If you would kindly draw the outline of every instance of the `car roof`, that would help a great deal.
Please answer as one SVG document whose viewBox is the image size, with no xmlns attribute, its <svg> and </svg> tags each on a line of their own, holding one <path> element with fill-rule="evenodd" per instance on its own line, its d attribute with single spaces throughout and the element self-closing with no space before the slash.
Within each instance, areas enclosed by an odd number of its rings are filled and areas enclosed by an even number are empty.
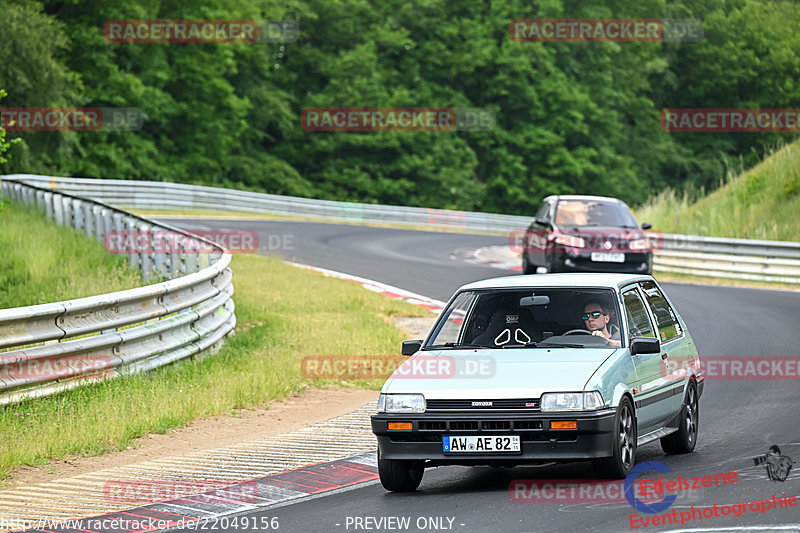
<svg viewBox="0 0 800 533">
<path fill-rule="evenodd" d="M 564 200 L 570 200 L 577 201 L 581 200 L 588 201 L 605 201 L 615 203 L 623 203 L 622 201 L 616 198 L 611 197 L 588 195 L 551 195 L 544 199 L 547 200 L 553 199 Z"/>
<path fill-rule="evenodd" d="M 633 281 L 646 280 L 653 280 L 652 276 L 637 274 L 605 273 L 555 273 L 553 274 L 525 275 L 509 276 L 486 279 L 462 286 L 459 290 L 485 289 L 496 288 L 581 288 L 596 287 L 619 288 Z"/>
</svg>

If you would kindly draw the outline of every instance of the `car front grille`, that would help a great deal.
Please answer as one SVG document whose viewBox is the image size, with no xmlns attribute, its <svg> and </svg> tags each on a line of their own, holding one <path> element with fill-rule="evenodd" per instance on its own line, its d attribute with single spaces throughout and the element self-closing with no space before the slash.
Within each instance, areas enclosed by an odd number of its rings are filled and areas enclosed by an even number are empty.
<svg viewBox="0 0 800 533">
<path fill-rule="evenodd" d="M 541 420 L 454 420 L 420 420 L 417 425 L 419 431 L 429 432 L 464 431 L 476 431 L 480 432 L 487 431 L 493 432 L 502 431 L 513 431 L 543 430 L 543 424 Z"/>
<path fill-rule="evenodd" d="M 479 411 L 502 410 L 523 410 L 530 411 L 539 409 L 539 398 L 534 399 L 527 399 L 471 400 L 466 400 L 458 399 L 454 400 L 444 399 L 428 399 L 426 402 L 426 411 Z"/>
</svg>

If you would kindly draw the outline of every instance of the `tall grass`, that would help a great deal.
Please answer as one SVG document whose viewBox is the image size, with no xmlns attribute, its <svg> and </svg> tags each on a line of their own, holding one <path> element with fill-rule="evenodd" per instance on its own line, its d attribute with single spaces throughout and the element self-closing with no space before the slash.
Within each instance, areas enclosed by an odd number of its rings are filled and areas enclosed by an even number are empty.
<svg viewBox="0 0 800 533">
<path fill-rule="evenodd" d="M 734 177 L 714 192 L 693 201 L 690 194 L 668 190 L 655 197 L 637 210 L 637 219 L 641 222 L 652 222 L 654 231 L 736 238 L 800 241 L 800 140 L 777 150 L 755 167 Z"/>
<path fill-rule="evenodd" d="M 143 283 L 138 272 L 127 267 L 127 256 L 106 254 L 102 244 L 86 237 L 74 229 L 57 226 L 42 213 L 17 204 L 7 203 L 0 212 L 0 309 L 44 303 L 93 295 L 136 287 Z"/>
<path fill-rule="evenodd" d="M 233 260 L 237 330 L 216 355 L 182 362 L 141 375 L 86 386 L 58 395 L 0 409 L 0 479 L 7 478 L 16 466 L 41 464 L 73 454 L 94 455 L 126 448 L 137 437 L 183 426 L 196 419 L 240 409 L 252 408 L 312 386 L 340 385 L 379 388 L 378 380 L 350 382 L 314 381 L 301 375 L 300 360 L 305 355 L 330 355 L 397 354 L 404 335 L 386 319 L 392 315 L 421 316 L 429 312 L 401 301 L 391 300 L 346 281 L 326 278 L 314 273 L 292 267 L 275 258 L 238 255 Z"/>
</svg>

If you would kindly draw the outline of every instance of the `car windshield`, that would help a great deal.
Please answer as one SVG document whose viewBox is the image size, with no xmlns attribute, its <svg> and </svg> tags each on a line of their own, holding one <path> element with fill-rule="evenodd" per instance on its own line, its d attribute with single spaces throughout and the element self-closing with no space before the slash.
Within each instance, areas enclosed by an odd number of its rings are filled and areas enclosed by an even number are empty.
<svg viewBox="0 0 800 533">
<path fill-rule="evenodd" d="M 442 313 L 423 349 L 492 348 L 603 348 L 620 345 L 620 329 L 618 305 L 614 290 L 587 288 L 520 288 L 514 289 L 491 289 L 461 291 Z"/>
<path fill-rule="evenodd" d="M 555 215 L 555 223 L 559 226 L 592 226 L 637 228 L 639 227 L 629 209 L 623 204 L 615 202 L 578 200 L 559 200 Z"/>
</svg>

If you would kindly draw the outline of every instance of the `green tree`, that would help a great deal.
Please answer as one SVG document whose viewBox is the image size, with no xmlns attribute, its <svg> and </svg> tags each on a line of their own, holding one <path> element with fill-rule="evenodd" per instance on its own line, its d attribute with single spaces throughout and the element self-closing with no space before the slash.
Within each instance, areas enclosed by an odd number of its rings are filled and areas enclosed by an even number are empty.
<svg viewBox="0 0 800 533">
<path fill-rule="evenodd" d="M 0 24 L 2 39 L 0 50 L 0 85 L 10 91 L 5 103 L 8 108 L 33 107 L 61 107 L 78 106 L 82 104 L 80 75 L 67 69 L 59 57 L 69 50 L 69 43 L 64 32 L 65 24 L 43 12 L 41 3 L 31 0 L 0 0 Z M 8 172 L 69 173 L 71 165 L 79 150 L 79 142 L 77 132 L 8 132 L 10 138 L 21 139 L 9 151 Z"/>
</svg>

